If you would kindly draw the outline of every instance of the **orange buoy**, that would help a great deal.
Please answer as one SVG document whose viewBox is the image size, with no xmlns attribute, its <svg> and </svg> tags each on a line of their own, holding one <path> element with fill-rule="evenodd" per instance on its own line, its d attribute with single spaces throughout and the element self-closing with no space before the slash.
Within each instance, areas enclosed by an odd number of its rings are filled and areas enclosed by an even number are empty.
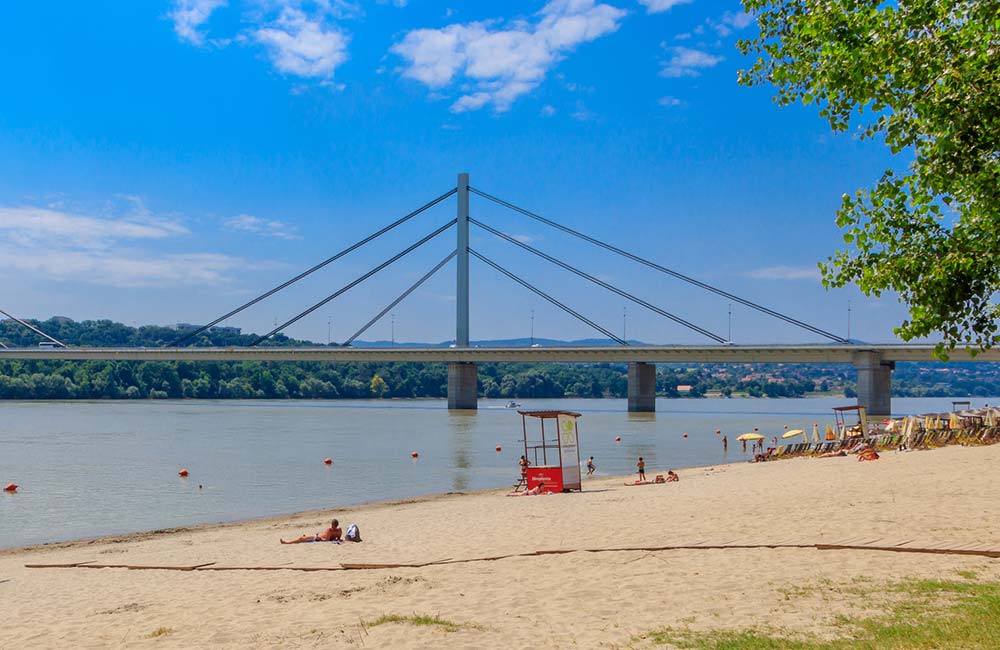
<svg viewBox="0 0 1000 650">
<path fill-rule="evenodd" d="M 721 430 L 718 429 L 715 431 L 716 435 L 720 435 L 721 434 Z"/>
<path fill-rule="evenodd" d="M 615 442 L 621 442 L 621 438 L 622 437 L 618 436 L 615 438 Z"/>
<path fill-rule="evenodd" d="M 412 451 L 411 453 L 411 457 L 413 458 L 417 458 L 419 457 L 419 453 L 416 451 Z"/>
<path fill-rule="evenodd" d="M 16 492 L 19 486 L 17 484 L 13 483 L 9 483 L 4 487 L 4 491 L 7 492 L 12 492 L 10 493 Z"/>
<path fill-rule="evenodd" d="M 186 477 L 190 474 L 189 473 L 187 469 L 181 469 L 177 474 L 182 477 Z"/>
<path fill-rule="evenodd" d="M 499 445 L 498 444 L 495 448 L 495 451 L 499 453 L 500 452 L 502 451 L 502 447 Z"/>
<path fill-rule="evenodd" d="M 332 459 L 330 458 L 325 458 L 323 462 L 327 465 L 332 465 Z"/>
</svg>

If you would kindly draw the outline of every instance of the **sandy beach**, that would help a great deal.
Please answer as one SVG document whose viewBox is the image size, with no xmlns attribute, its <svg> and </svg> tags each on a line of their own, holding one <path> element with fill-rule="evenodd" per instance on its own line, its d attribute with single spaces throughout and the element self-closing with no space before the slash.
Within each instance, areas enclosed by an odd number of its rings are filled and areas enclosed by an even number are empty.
<svg viewBox="0 0 1000 650">
<path fill-rule="evenodd" d="M 928 546 L 1000 545 L 1000 446 L 886 454 L 877 462 L 860 463 L 854 458 L 803 459 L 681 470 L 678 484 L 625 487 L 621 476 L 587 481 L 583 493 L 507 499 L 502 491 L 433 497 L 229 524 L 0 551 L 0 648 L 228 647 L 505 648 L 642 648 L 650 645 L 649 633 L 667 626 L 690 630 L 763 628 L 822 634 L 836 615 L 866 614 L 865 600 L 846 596 L 840 589 L 860 581 L 876 585 L 906 578 L 936 577 L 954 579 L 960 571 L 974 571 L 982 579 L 1000 579 L 1000 561 L 983 557 L 797 548 L 582 552 L 375 570 L 305 571 L 64 569 L 28 569 L 24 564 L 80 563 L 227 567 L 340 567 L 341 563 L 424 563 L 560 550 L 703 544 L 831 543 L 848 539 Z M 330 517 L 361 526 L 364 543 L 280 545 L 278 539 L 319 531 Z M 437 616 L 457 627 L 391 622 L 373 625 L 381 616 Z"/>
</svg>

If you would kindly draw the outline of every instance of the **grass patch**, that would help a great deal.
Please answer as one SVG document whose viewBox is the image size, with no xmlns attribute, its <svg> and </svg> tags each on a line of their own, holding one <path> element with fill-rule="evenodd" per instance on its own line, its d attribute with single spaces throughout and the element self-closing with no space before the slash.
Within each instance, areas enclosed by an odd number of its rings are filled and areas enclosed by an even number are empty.
<svg viewBox="0 0 1000 650">
<path fill-rule="evenodd" d="M 404 623 L 419 626 L 437 626 L 448 632 L 454 632 L 460 629 L 483 629 L 478 625 L 470 623 L 458 623 L 441 618 L 437 616 L 412 614 L 408 616 L 394 615 L 383 614 L 375 620 L 364 623 L 368 628 L 389 623 Z"/>
<path fill-rule="evenodd" d="M 147 635 L 147 638 L 156 638 L 164 636 L 172 633 L 176 630 L 166 627 L 159 627 Z"/>
<path fill-rule="evenodd" d="M 866 619 L 838 619 L 835 624 L 841 636 L 830 641 L 801 636 L 795 638 L 757 630 L 695 632 L 669 628 L 635 639 L 649 641 L 656 645 L 668 645 L 685 650 L 993 650 L 1000 648 L 1000 583 L 976 583 L 929 580 L 912 580 L 892 585 L 887 590 L 899 593 L 903 598 L 884 606 L 885 615 Z"/>
</svg>

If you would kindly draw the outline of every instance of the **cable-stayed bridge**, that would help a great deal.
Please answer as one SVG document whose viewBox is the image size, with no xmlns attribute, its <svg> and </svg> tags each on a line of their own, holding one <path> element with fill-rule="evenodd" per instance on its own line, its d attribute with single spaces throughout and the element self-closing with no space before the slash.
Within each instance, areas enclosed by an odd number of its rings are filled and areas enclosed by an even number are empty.
<svg viewBox="0 0 1000 650">
<path fill-rule="evenodd" d="M 45 348 L 0 348 L 0 359 L 155 360 L 368 361 L 448 362 L 448 406 L 454 409 L 475 409 L 477 404 L 477 363 L 511 361 L 628 363 L 628 411 L 655 411 L 655 363 L 680 362 L 852 363 L 858 371 L 858 400 L 874 417 L 891 414 L 891 373 L 897 361 L 933 361 L 934 345 L 860 344 L 632 253 L 472 187 L 467 174 L 459 174 L 456 187 L 308 269 L 205 324 L 186 332 L 163 348 L 102 348 L 70 347 L 26 322 L 0 311 L 49 340 Z M 829 340 L 824 344 L 734 345 L 719 335 L 470 216 L 470 195 L 475 195 L 640 265 Z M 247 347 L 225 348 L 202 347 L 201 334 L 282 291 L 452 197 L 457 197 L 457 216 L 263 335 L 256 337 Z M 474 258 L 619 344 L 615 346 L 588 347 L 506 348 L 470 346 L 469 313 L 470 294 L 469 267 Z M 470 225 L 713 341 L 706 345 L 633 346 L 597 322 L 470 246 Z M 305 348 L 269 345 L 271 338 L 454 227 L 457 246 L 339 346 Z M 349 345 L 449 263 L 456 259 L 456 333 L 454 347 L 434 347 L 354 348 Z M 976 361 L 1000 361 L 1000 351 L 989 350 L 977 356 Z"/>
</svg>

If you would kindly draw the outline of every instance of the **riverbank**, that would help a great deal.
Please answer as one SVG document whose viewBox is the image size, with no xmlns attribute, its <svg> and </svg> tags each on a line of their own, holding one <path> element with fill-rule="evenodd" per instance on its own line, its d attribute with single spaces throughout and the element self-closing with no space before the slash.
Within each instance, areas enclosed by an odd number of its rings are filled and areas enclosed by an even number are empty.
<svg viewBox="0 0 1000 650">
<path fill-rule="evenodd" d="M 121 569 L 27 569 L 24 564 L 93 562 L 107 564 L 340 568 L 341 563 L 410 564 L 560 550 L 657 546 L 698 543 L 828 543 L 849 538 L 946 545 L 1000 544 L 1000 505 L 993 496 L 1000 482 L 1000 446 L 884 454 L 881 461 L 860 464 L 852 457 L 682 469 L 680 483 L 626 488 L 626 476 L 587 481 L 585 493 L 508 499 L 498 490 L 399 501 L 249 521 L 5 551 L 0 556 L 0 606 L 8 622 L 0 630 L 0 647 L 263 647 L 303 647 L 332 643 L 337 647 L 645 647 L 654 642 L 648 633 L 666 626 L 696 630 L 771 626 L 795 633 L 831 634 L 836 617 L 865 615 L 872 607 L 852 594 L 860 582 L 877 585 L 905 578 L 957 578 L 959 571 L 994 580 L 1000 578 L 998 561 L 981 557 L 787 548 L 645 551 L 535 555 L 481 562 L 356 571 L 140 571 Z M 277 540 L 314 532 L 333 516 L 361 526 L 363 544 L 281 546 Z"/>
</svg>

